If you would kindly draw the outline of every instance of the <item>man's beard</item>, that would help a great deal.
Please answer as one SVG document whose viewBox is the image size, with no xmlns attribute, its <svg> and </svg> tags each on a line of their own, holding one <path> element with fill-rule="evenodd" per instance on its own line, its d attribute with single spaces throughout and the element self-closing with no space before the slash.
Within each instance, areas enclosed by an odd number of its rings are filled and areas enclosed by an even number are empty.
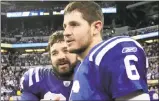
<svg viewBox="0 0 159 101">
<path fill-rule="evenodd" d="M 53 71 L 56 76 L 62 79 L 67 79 L 71 78 L 74 72 L 74 67 L 70 67 L 69 71 L 62 73 L 61 74 L 58 70 L 58 67 L 53 67 Z"/>
<path fill-rule="evenodd" d="M 56 69 L 55 72 L 57 72 L 58 75 L 62 78 L 68 78 L 72 76 L 74 72 L 74 69 L 72 68 L 68 71 L 63 73 L 59 73 Z"/>
</svg>

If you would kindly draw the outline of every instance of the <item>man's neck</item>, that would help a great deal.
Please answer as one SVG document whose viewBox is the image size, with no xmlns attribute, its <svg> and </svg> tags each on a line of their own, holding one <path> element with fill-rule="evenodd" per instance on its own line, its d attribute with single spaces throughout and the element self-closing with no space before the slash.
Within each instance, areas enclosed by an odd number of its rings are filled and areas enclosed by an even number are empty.
<svg viewBox="0 0 159 101">
<path fill-rule="evenodd" d="M 80 60 L 80 61 L 84 61 L 83 60 L 88 54 L 92 48 L 98 44 L 103 41 L 101 37 L 98 37 L 94 38 L 94 39 L 87 49 L 82 53 L 78 55 Z"/>
<path fill-rule="evenodd" d="M 70 81 L 73 80 L 73 75 L 69 77 L 60 77 L 60 76 L 58 77 L 62 80 Z"/>
</svg>

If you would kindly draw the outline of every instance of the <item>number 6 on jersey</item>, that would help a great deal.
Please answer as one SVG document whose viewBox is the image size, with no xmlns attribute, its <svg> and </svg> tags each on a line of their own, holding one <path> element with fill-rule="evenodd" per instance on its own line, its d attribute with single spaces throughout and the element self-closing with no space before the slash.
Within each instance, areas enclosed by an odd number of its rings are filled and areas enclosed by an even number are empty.
<svg viewBox="0 0 159 101">
<path fill-rule="evenodd" d="M 136 67 L 135 65 L 131 64 L 130 63 L 131 59 L 133 61 L 138 61 L 138 58 L 134 55 L 127 55 L 124 59 L 124 63 L 126 68 L 126 72 L 129 79 L 134 80 L 139 80 L 140 77 Z M 135 74 L 133 74 L 133 71 L 135 71 Z"/>
</svg>

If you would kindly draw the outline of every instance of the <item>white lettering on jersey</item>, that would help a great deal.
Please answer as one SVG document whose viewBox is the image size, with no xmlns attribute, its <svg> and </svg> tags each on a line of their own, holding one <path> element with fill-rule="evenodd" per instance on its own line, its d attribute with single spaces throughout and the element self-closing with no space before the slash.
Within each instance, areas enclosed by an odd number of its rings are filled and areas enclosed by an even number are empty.
<svg viewBox="0 0 159 101">
<path fill-rule="evenodd" d="M 72 91 L 75 93 L 78 93 L 80 89 L 80 85 L 78 80 L 75 80 L 73 83 Z"/>
<path fill-rule="evenodd" d="M 137 52 L 137 48 L 135 47 L 125 47 L 122 49 L 122 53 L 126 53 L 133 52 Z"/>
<path fill-rule="evenodd" d="M 140 78 L 140 76 L 135 65 L 131 64 L 130 63 L 131 59 L 132 61 L 136 61 L 137 63 L 138 59 L 135 55 L 128 55 L 124 58 L 124 62 L 126 70 L 127 75 L 130 80 L 139 80 Z M 134 73 L 131 71 L 135 71 L 136 74 L 132 74 Z"/>
</svg>

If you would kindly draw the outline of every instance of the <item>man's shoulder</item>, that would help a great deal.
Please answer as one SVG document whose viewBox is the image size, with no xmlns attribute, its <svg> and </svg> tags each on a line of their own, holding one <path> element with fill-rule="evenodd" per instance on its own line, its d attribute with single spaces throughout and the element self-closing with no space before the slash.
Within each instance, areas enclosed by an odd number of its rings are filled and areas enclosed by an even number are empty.
<svg viewBox="0 0 159 101">
<path fill-rule="evenodd" d="M 115 36 L 117 37 L 113 37 L 107 40 L 105 40 L 97 45 L 91 50 L 89 56 L 88 54 L 89 61 L 95 62 L 96 65 L 99 66 L 104 57 L 110 58 L 115 57 L 117 56 L 115 55 L 121 55 L 123 50 L 125 53 L 125 50 L 129 51 L 133 50 L 131 51 L 135 51 L 136 47 L 142 49 L 143 49 L 141 45 L 135 40 L 127 36 Z"/>
<path fill-rule="evenodd" d="M 23 90 L 23 87 L 27 88 L 33 86 L 34 86 L 38 84 L 46 78 L 46 76 L 48 76 L 52 69 L 50 67 L 46 67 L 38 66 L 40 67 L 31 68 L 27 71 L 26 71 L 21 79 L 21 85 Z"/>
</svg>

